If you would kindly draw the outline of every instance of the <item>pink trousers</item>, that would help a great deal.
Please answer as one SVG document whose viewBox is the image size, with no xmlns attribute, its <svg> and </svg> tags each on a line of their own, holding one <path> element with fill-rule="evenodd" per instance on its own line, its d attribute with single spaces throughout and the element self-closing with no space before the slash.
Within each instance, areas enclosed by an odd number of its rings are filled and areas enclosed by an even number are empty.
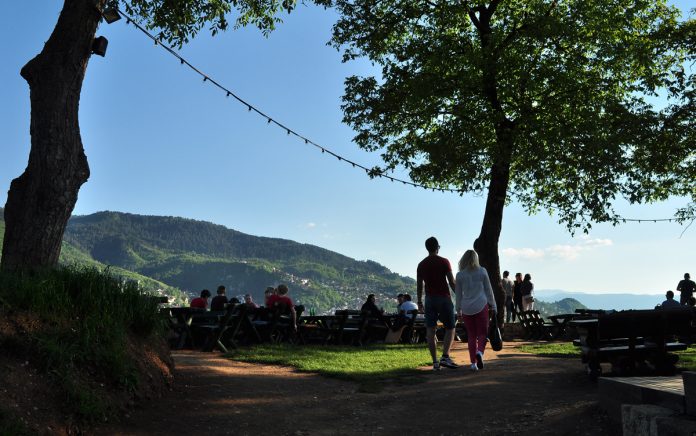
<svg viewBox="0 0 696 436">
<path fill-rule="evenodd" d="M 474 315 L 463 315 L 463 320 L 467 331 L 468 343 L 468 347 L 471 363 L 476 363 L 476 355 L 477 351 L 484 352 L 487 340 L 489 322 L 488 309 L 488 305 L 485 305 L 483 309 L 478 313 Z"/>
</svg>

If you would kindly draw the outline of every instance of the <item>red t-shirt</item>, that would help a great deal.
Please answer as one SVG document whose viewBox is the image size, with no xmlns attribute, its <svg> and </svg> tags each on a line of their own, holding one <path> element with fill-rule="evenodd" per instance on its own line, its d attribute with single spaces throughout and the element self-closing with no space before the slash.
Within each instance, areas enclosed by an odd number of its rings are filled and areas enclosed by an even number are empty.
<svg viewBox="0 0 696 436">
<path fill-rule="evenodd" d="M 200 297 L 198 297 L 191 300 L 190 305 L 191 308 L 199 308 L 206 309 L 207 307 L 207 299 Z"/>
<path fill-rule="evenodd" d="M 447 279 L 448 274 L 452 271 L 450 263 L 448 259 L 435 255 L 427 257 L 417 265 L 417 283 L 425 282 L 425 295 L 450 296 L 450 288 Z"/>
<path fill-rule="evenodd" d="M 289 308 L 294 307 L 293 301 L 292 301 L 290 297 L 277 295 L 273 294 L 275 295 L 270 296 L 267 302 L 267 307 L 273 307 L 276 302 L 283 304 L 285 304 Z"/>
</svg>

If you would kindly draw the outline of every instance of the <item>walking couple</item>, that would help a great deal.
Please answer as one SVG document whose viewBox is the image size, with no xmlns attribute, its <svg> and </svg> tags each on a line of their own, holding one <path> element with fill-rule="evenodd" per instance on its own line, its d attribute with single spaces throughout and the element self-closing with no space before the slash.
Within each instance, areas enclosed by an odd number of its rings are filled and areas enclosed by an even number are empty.
<svg viewBox="0 0 696 436">
<path fill-rule="evenodd" d="M 448 354 L 454 340 L 455 312 L 450 293 L 450 289 L 456 293 L 456 311 L 458 318 L 464 322 L 467 331 L 469 355 L 471 362 L 470 370 L 476 371 L 484 367 L 483 356 L 487 339 L 489 319 L 489 304 L 494 316 L 497 308 L 487 271 L 479 265 L 478 254 L 473 250 L 467 250 L 458 263 L 459 270 L 455 280 L 449 260 L 438 255 L 440 247 L 436 237 L 430 237 L 424 242 L 429 255 L 417 266 L 417 294 L 419 311 L 424 309 L 429 351 L 433 360 L 433 369 L 437 372 L 441 367 L 458 368 Z M 442 356 L 438 362 L 435 336 L 438 320 L 443 324 L 445 331 Z M 423 308 L 423 290 L 425 290 L 425 305 Z"/>
</svg>

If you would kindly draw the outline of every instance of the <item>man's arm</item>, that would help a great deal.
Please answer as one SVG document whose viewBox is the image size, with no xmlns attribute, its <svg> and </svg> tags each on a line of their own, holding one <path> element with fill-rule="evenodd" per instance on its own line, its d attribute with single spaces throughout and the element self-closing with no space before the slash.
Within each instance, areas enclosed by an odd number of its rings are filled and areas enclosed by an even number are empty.
<svg viewBox="0 0 696 436">
<path fill-rule="evenodd" d="M 421 276 L 420 271 L 417 271 L 417 304 L 419 311 L 421 311 L 423 307 L 423 302 L 422 298 L 423 290 L 423 280 Z"/>
<path fill-rule="evenodd" d="M 455 290 L 455 282 L 453 274 L 451 270 L 449 270 L 447 274 L 447 279 L 450 287 L 453 293 Z"/>
</svg>

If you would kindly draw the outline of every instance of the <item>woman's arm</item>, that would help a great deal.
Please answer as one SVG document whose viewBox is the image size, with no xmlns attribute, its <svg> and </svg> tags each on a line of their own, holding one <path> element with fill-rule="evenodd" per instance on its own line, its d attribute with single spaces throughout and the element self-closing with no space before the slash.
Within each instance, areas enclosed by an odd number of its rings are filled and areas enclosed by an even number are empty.
<svg viewBox="0 0 696 436">
<path fill-rule="evenodd" d="M 493 293 L 492 287 L 490 281 L 486 268 L 481 267 L 481 272 L 483 276 L 483 280 L 484 290 L 489 305 L 491 306 L 492 310 L 497 312 L 497 307 Z"/>
<path fill-rule="evenodd" d="M 461 310 L 460 306 L 462 298 L 462 280 L 459 273 L 458 273 L 455 280 L 455 309 L 458 314 L 460 314 Z"/>
</svg>

